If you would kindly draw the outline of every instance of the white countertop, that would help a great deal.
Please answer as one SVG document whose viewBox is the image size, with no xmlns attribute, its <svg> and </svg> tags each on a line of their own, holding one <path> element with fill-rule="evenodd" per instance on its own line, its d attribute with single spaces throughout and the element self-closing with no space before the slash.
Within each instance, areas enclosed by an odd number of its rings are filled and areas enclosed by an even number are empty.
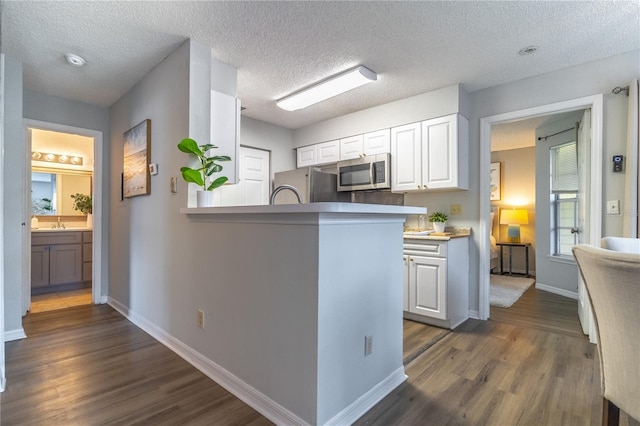
<svg viewBox="0 0 640 426">
<path fill-rule="evenodd" d="M 54 232 L 58 233 L 59 232 L 71 232 L 88 231 L 92 231 L 92 228 L 67 228 L 63 229 L 55 228 L 41 228 L 33 229 L 32 227 L 31 232 L 34 233 Z"/>
<path fill-rule="evenodd" d="M 417 214 L 427 214 L 427 209 L 423 207 L 385 205 L 375 204 L 351 203 L 326 202 L 318 203 L 288 204 L 246 206 L 213 207 L 205 208 L 184 208 L 180 209 L 180 213 L 190 215 L 243 214 L 289 214 L 322 213 L 359 214 L 396 214 L 400 215 Z"/>
</svg>

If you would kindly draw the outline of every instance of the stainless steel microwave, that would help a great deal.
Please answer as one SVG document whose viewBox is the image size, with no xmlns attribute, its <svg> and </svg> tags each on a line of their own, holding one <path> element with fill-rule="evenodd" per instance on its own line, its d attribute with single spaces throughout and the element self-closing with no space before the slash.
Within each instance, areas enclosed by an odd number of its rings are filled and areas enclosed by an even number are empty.
<svg viewBox="0 0 640 426">
<path fill-rule="evenodd" d="M 391 188 L 390 163 L 390 154 L 386 153 L 367 156 L 355 159 L 337 162 L 337 166 L 338 180 L 337 178 L 338 191 L 350 191 L 363 190 L 386 189 Z"/>
</svg>

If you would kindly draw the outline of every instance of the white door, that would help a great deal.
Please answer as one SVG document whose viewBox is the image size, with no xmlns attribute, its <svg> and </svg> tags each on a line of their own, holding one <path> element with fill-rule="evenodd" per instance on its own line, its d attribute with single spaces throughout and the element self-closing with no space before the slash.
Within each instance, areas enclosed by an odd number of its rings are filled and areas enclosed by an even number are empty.
<svg viewBox="0 0 640 426">
<path fill-rule="evenodd" d="M 422 180 L 421 161 L 421 123 L 414 123 L 408 125 L 397 127 L 391 129 L 391 158 L 392 164 L 391 171 L 392 177 L 391 190 L 400 192 L 407 191 L 415 191 L 420 189 Z"/>
<path fill-rule="evenodd" d="M 340 160 L 344 160 L 356 158 L 360 157 L 363 153 L 363 135 L 358 135 L 347 138 L 340 139 Z"/>
<path fill-rule="evenodd" d="M 270 189 L 270 152 L 263 150 L 245 147 L 240 147 L 239 170 L 240 178 L 238 184 L 232 185 L 225 185 L 217 190 L 215 205 L 220 206 L 245 205 L 268 205 Z"/>
<path fill-rule="evenodd" d="M 367 133 L 363 135 L 363 149 L 365 155 L 372 155 L 386 153 L 390 153 L 390 129 L 385 129 L 379 131 Z"/>
<path fill-rule="evenodd" d="M 579 182 L 578 199 L 578 242 L 582 243 L 590 241 L 589 229 L 586 225 L 589 211 L 587 207 L 590 203 L 590 191 L 586 191 L 589 180 L 589 172 L 591 169 L 591 164 L 589 164 L 589 154 L 591 147 L 591 127 L 590 123 L 591 115 L 591 110 L 589 109 L 584 112 L 579 127 L 578 135 L 577 154 Z M 581 274 L 578 275 L 578 313 L 584 334 L 595 336 L 592 332 L 593 324 L 591 320 L 591 307 Z"/>
</svg>

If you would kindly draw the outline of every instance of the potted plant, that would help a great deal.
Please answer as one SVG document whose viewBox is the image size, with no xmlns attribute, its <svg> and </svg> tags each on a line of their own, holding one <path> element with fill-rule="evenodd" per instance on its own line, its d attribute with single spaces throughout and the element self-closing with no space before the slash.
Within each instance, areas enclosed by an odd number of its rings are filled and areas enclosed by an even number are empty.
<svg viewBox="0 0 640 426">
<path fill-rule="evenodd" d="M 79 193 L 69 196 L 73 199 L 73 208 L 87 215 L 87 228 L 92 228 L 92 196 Z"/>
<path fill-rule="evenodd" d="M 443 212 L 441 212 L 437 211 L 429 215 L 429 220 L 432 222 L 434 230 L 439 233 L 440 233 L 444 232 L 445 228 L 445 224 L 448 218 L 448 216 Z"/>
<path fill-rule="evenodd" d="M 212 144 L 207 144 L 199 145 L 195 140 L 188 138 L 184 138 L 177 146 L 180 151 L 194 155 L 199 159 L 201 167 L 196 169 L 188 167 L 183 167 L 180 169 L 183 179 L 189 183 L 194 183 L 203 189 L 197 193 L 197 207 L 209 207 L 213 205 L 213 190 L 221 186 L 229 180 L 226 176 L 220 176 L 211 182 L 211 175 L 218 172 L 222 171 L 223 167 L 217 162 L 228 161 L 232 159 L 228 156 L 208 156 L 207 152 L 218 147 Z"/>
</svg>

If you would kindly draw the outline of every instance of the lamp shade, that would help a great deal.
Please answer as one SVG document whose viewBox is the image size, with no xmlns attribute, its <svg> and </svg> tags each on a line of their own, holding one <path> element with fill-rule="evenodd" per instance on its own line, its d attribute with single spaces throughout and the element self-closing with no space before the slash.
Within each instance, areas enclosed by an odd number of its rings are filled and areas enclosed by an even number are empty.
<svg viewBox="0 0 640 426">
<path fill-rule="evenodd" d="M 506 209 L 501 211 L 500 224 L 513 225 L 519 225 L 528 224 L 528 214 L 527 210 L 521 209 L 516 209 L 506 210 Z"/>
</svg>

